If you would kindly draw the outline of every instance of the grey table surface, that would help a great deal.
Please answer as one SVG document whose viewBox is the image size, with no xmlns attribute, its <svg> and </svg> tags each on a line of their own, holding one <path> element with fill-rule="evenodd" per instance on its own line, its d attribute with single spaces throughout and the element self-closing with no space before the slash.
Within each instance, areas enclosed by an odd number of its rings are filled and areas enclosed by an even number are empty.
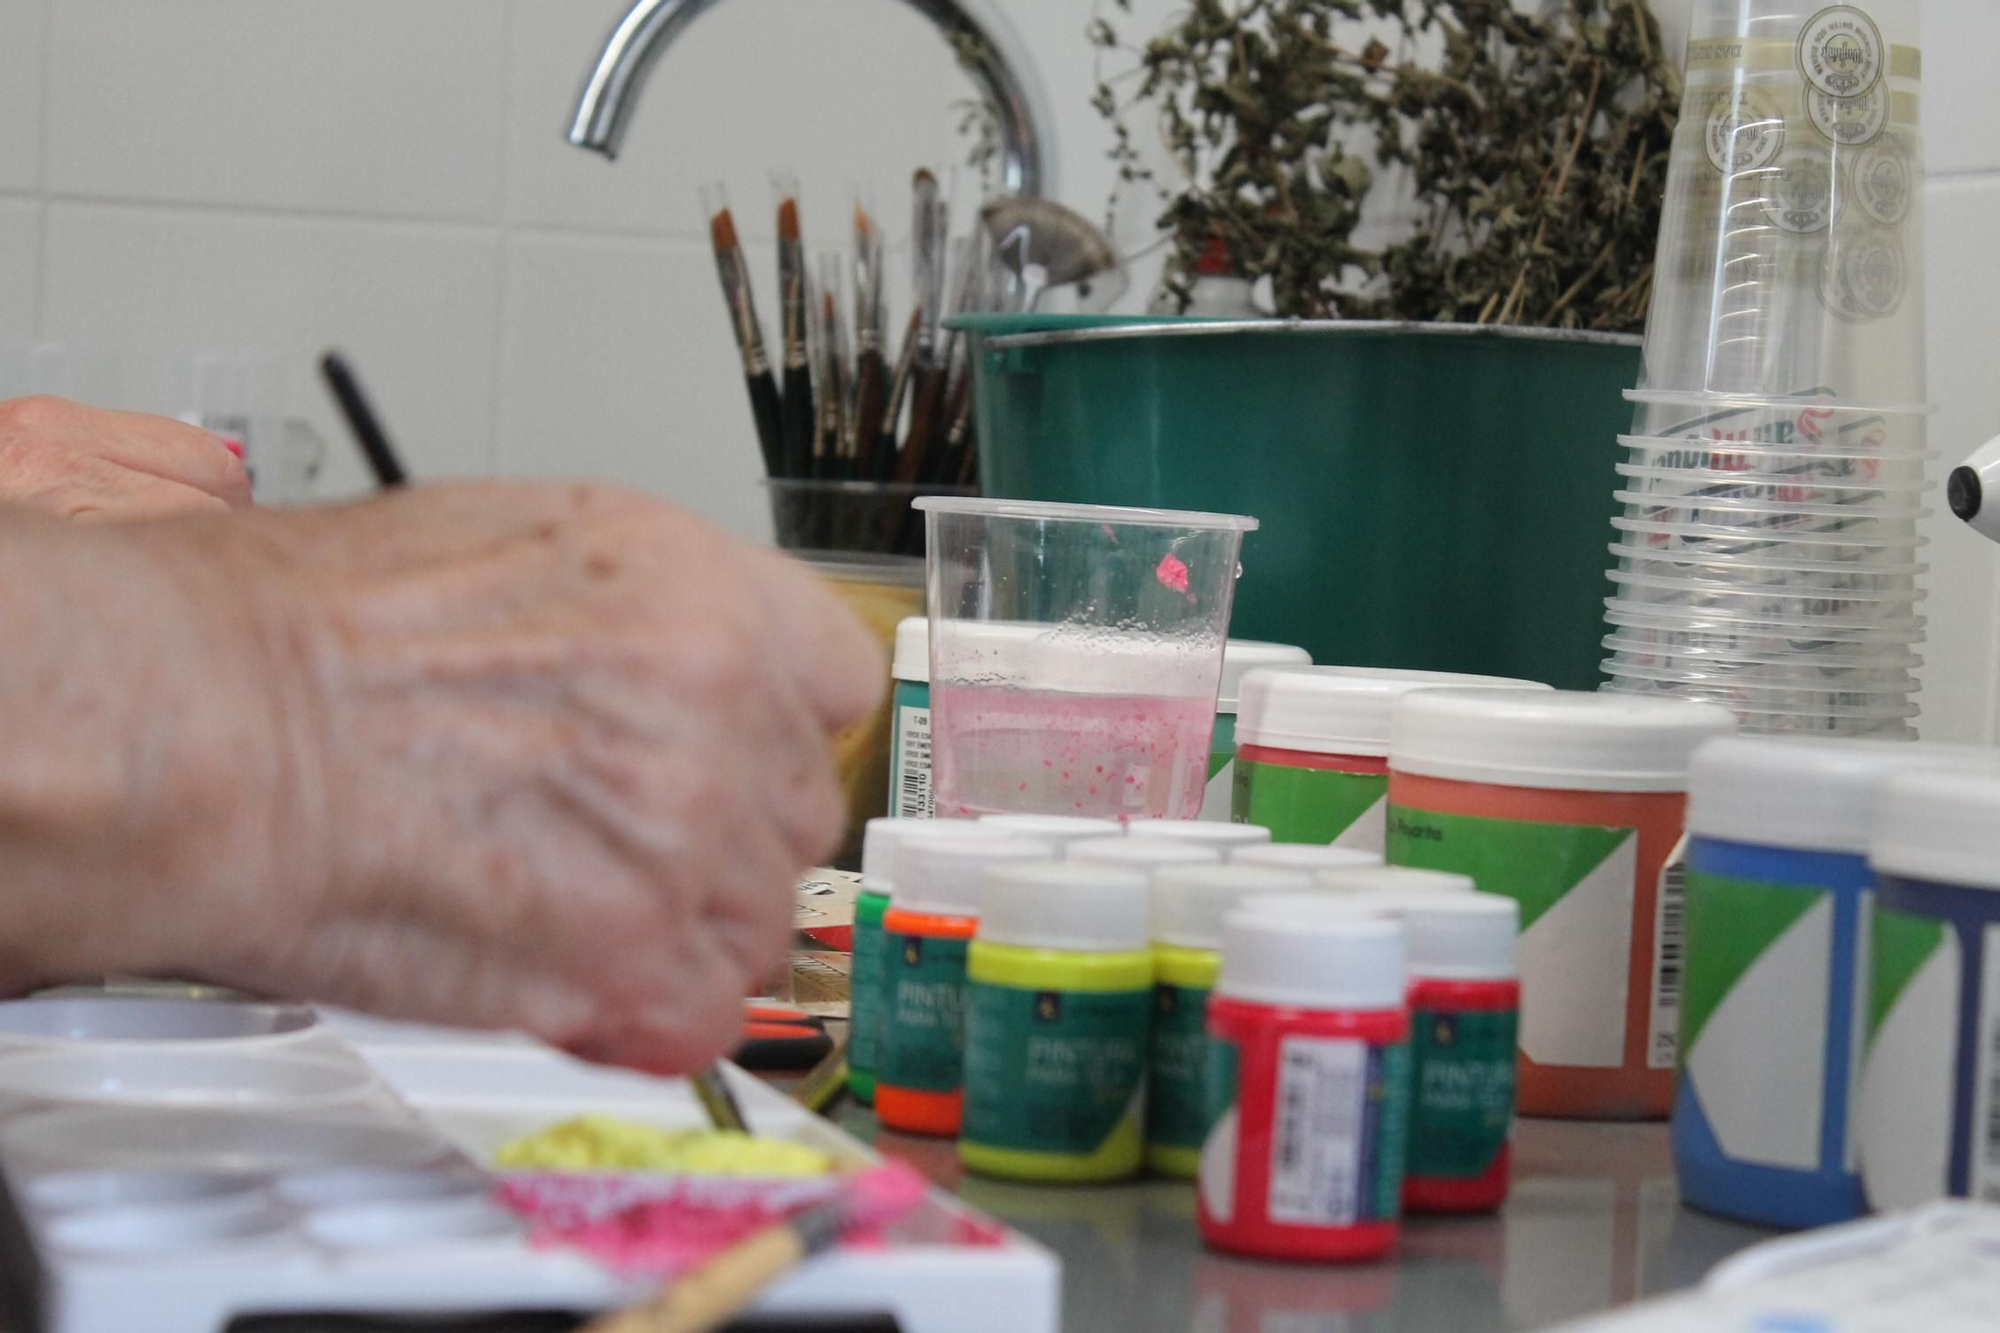
<svg viewBox="0 0 2000 1333">
<path fill-rule="evenodd" d="M 1192 1184 L 1153 1180 L 1106 1187 L 1053 1187 L 1006 1184 L 965 1174 L 950 1143 L 883 1132 L 867 1110 L 849 1105 L 838 1114 L 842 1128 L 909 1162 L 963 1199 L 1052 1248 L 1063 1260 L 1063 1333 L 1474 1333 L 1537 1329 L 1694 1283 L 1719 1260 L 1773 1233 L 1688 1210 L 1677 1199 L 1666 1126 L 1523 1120 L 1516 1130 L 1512 1197 L 1496 1215 L 1408 1220 L 1398 1252 L 1384 1263 L 1360 1266 L 1313 1266 L 1250 1261 L 1207 1251 L 1197 1235 Z"/>
</svg>

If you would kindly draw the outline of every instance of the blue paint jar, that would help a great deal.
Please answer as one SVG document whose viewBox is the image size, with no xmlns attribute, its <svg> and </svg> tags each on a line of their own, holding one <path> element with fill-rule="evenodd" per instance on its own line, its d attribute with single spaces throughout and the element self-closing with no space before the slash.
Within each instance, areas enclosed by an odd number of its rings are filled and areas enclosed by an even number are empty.
<svg viewBox="0 0 2000 1333">
<path fill-rule="evenodd" d="M 930 819 L 934 817 L 931 746 L 929 632 L 926 616 L 907 617 L 898 624 L 892 660 L 893 696 L 891 701 L 888 809 L 890 817 Z"/>
<path fill-rule="evenodd" d="M 2000 1203 L 2000 765 L 1981 773 L 1923 770 L 1900 774 L 1885 784 L 1876 817 L 1870 860 L 1878 876 L 1877 908 L 1871 934 L 1867 1064 L 1860 1096 L 1862 1173 L 1868 1201 L 1874 1208 L 1903 1208 L 1945 1195 Z"/>
<path fill-rule="evenodd" d="M 1706 1211 L 1765 1225 L 1807 1228 L 1851 1219 L 1865 1212 L 1854 1110 L 1867 1012 L 1866 966 L 1873 873 L 1866 859 L 1873 816 L 1885 782 L 1916 765 L 1981 763 L 1990 752 L 1960 747 L 1776 737 L 1730 737 L 1707 742 L 1691 761 L 1684 895 L 1685 946 L 1680 1002 L 1680 1071 L 1672 1118 L 1672 1144 L 1681 1193 L 1687 1202 Z M 1662 893 L 1663 911 L 1674 911 L 1672 895 Z"/>
</svg>

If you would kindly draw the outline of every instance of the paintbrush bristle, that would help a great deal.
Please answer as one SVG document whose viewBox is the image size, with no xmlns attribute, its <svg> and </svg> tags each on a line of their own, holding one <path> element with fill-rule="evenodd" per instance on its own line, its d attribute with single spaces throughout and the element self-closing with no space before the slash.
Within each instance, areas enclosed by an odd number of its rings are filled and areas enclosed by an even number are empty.
<svg viewBox="0 0 2000 1333">
<path fill-rule="evenodd" d="M 863 206 L 857 203 L 854 208 L 854 226 L 857 236 L 865 238 L 872 235 L 875 225 L 871 215 Z"/>
<path fill-rule="evenodd" d="M 935 174 L 927 168 L 919 167 L 913 175 L 913 189 L 935 191 L 937 187 L 937 180 Z"/>
<path fill-rule="evenodd" d="M 789 241 L 800 239 L 801 234 L 797 203 L 795 199 L 787 198 L 780 203 L 778 213 L 778 232 L 781 239 Z"/>
<path fill-rule="evenodd" d="M 739 248 L 739 242 L 730 211 L 726 208 L 715 213 L 711 219 L 711 233 L 713 246 L 718 251 L 731 251 Z"/>
</svg>

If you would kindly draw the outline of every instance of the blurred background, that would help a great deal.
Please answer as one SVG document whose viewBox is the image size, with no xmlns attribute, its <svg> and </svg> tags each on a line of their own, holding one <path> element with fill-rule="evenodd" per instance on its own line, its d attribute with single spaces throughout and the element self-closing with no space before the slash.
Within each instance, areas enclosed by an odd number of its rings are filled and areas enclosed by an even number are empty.
<svg viewBox="0 0 2000 1333">
<path fill-rule="evenodd" d="M 616 165 L 564 143 L 576 92 L 627 0 L 0 0 L 0 341 L 117 347 L 122 405 L 176 412 L 184 358 L 201 350 L 262 353 L 281 367 L 284 413 L 308 420 L 330 446 L 313 494 L 330 498 L 366 491 L 369 481 L 313 369 L 321 349 L 348 352 L 416 475 L 562 476 L 617 482 L 671 497 L 748 536 L 769 535 L 757 453 L 697 192 L 704 180 L 728 182 L 770 338 L 776 328 L 771 167 L 798 172 L 806 232 L 841 240 L 853 187 L 871 189 L 890 242 L 891 309 L 903 309 L 910 170 L 963 163 L 969 82 L 925 18 L 891 0 L 727 0 L 690 27 L 652 75 Z M 1925 15 L 1929 393 L 1942 407 L 1929 432 L 1947 466 L 2000 428 L 1991 357 L 2000 292 L 2000 94 L 1989 65 L 2000 44 L 2000 0 L 1926 0 Z M 1928 519 L 1931 600 L 1922 701 L 1927 739 L 1995 739 L 2000 702 L 2000 553 L 1942 512 Z M 1050 196 L 1101 219 L 1115 181 L 1107 123 L 1090 105 L 1099 57 L 1083 34 L 1096 6 L 1083 0 L 991 0 L 1027 57 L 1045 106 Z M 1134 0 L 1117 25 L 1134 38 L 1158 29 L 1186 0 Z M 1688 0 L 1655 0 L 1675 50 L 1685 38 Z M 1141 266 L 1122 304 L 1142 307 L 1153 277 Z"/>
</svg>

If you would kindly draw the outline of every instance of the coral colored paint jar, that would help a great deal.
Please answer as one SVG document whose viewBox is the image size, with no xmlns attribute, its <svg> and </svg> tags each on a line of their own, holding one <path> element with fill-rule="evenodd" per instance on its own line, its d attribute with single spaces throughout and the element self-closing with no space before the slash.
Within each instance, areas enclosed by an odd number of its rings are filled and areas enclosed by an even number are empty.
<svg viewBox="0 0 2000 1333">
<path fill-rule="evenodd" d="M 968 1170 L 1016 1180 L 1091 1183 L 1127 1178 L 1139 1170 L 1143 1156 L 1146 1059 L 1154 979 L 1148 882 L 1145 872 L 1127 867 L 1084 863 L 995 867 L 987 880 L 980 929 L 970 949 L 964 1112 L 958 1155 Z"/>
<path fill-rule="evenodd" d="M 1049 844 L 1028 838 L 996 835 L 913 839 L 898 849 L 897 880 L 883 922 L 883 1006 L 875 1096 L 875 1110 L 883 1126 L 903 1132 L 950 1137 L 958 1133 L 962 1114 L 968 950 L 979 920 L 982 881 L 992 867 L 1044 861 L 1052 854 Z"/>
<path fill-rule="evenodd" d="M 1239 710 L 1241 681 L 1252 671 L 1271 668 L 1311 665 L 1311 656 L 1303 647 L 1268 642 L 1231 639 L 1225 645 L 1204 801 L 1198 818 L 1205 821 L 1230 822 L 1233 797 L 1236 718 Z"/>
<path fill-rule="evenodd" d="M 1223 920 L 1229 911 L 1251 895 L 1310 891 L 1312 878 L 1304 871 L 1231 864 L 1159 866 L 1153 876 L 1153 948 L 1156 972 L 1155 1002 L 1151 1026 L 1147 1107 L 1147 1165 L 1157 1174 L 1190 1179 L 1198 1174 L 1201 1147 L 1208 1125 L 1205 1103 L 1208 1056 L 1207 1008 L 1220 969 Z"/>
<path fill-rule="evenodd" d="M 1734 731 L 1734 717 L 1717 704 L 1594 693 L 1431 689 L 1406 693 L 1395 706 L 1390 753 L 1387 858 L 1393 864 L 1470 874 L 1481 890 L 1513 897 L 1521 909 L 1520 971 L 1523 988 L 1518 1096 L 1521 1114 L 1604 1119 L 1664 1119 L 1672 1107 L 1683 975 L 1681 873 L 1688 759 L 1701 742 Z"/>
<path fill-rule="evenodd" d="M 1207 1106 L 1210 1122 L 1199 1161 L 1198 1222 L 1204 1241 L 1217 1248 L 1256 1257 L 1308 1261 L 1363 1261 L 1381 1257 L 1394 1247 L 1399 1227 L 1410 1089 L 1405 928 L 1397 919 L 1362 915 L 1346 904 L 1297 894 L 1256 900 L 1225 919 L 1220 977 L 1209 1005 L 1210 1053 Z"/>
<path fill-rule="evenodd" d="M 1332 845 L 1382 852 L 1390 717 L 1395 700 L 1413 689 L 1460 686 L 1548 690 L 1548 686 L 1503 678 L 1434 672 L 1340 667 L 1281 667 L 1252 671 L 1242 681 L 1235 731 L 1237 745 L 1232 812 L 1235 821 L 1270 827 L 1275 842 Z"/>
</svg>

